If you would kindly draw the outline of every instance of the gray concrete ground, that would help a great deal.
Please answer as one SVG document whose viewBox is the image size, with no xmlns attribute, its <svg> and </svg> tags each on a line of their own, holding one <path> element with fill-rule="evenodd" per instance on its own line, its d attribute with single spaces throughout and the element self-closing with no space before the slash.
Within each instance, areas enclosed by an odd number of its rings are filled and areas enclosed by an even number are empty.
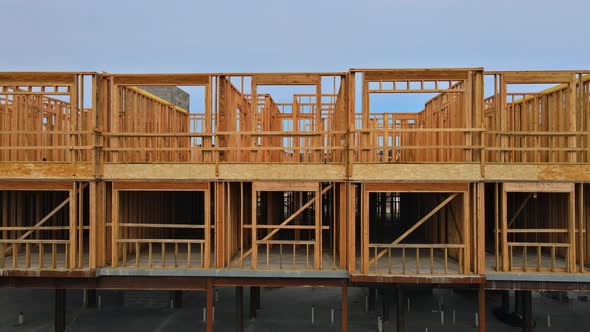
<svg viewBox="0 0 590 332">
<path fill-rule="evenodd" d="M 205 300 L 205 292 L 184 292 L 183 308 L 170 309 L 168 292 L 129 292 L 101 291 L 101 308 L 89 309 L 83 307 L 83 293 L 79 291 L 68 291 L 67 302 L 67 313 L 68 331 L 202 331 L 206 328 L 202 319 Z M 261 307 L 255 320 L 249 319 L 249 288 L 244 288 L 245 331 L 340 331 L 340 289 L 330 288 L 262 288 L 261 293 Z M 475 292 L 424 289 L 406 292 L 410 299 L 410 309 L 406 317 L 408 331 L 470 331 L 477 331 L 474 325 L 477 300 Z M 53 290 L 0 289 L 0 331 L 53 331 Z M 536 331 L 585 331 L 590 324 L 590 303 L 571 299 L 578 294 L 570 293 L 570 301 L 565 303 L 534 292 L 533 297 L 534 318 L 537 324 Z M 376 311 L 365 313 L 366 288 L 349 288 L 349 331 L 377 331 L 377 316 L 382 314 L 381 296 L 377 296 Z M 217 288 L 215 308 L 215 331 L 235 331 L 235 287 Z M 487 331 L 519 331 L 519 328 L 512 328 L 497 320 L 491 311 L 500 304 L 500 297 L 489 291 L 487 297 Z M 395 331 L 395 306 L 391 305 L 390 321 L 383 322 L 384 331 Z M 25 325 L 15 326 L 18 312 L 24 312 Z M 443 326 L 439 309 L 440 298 L 445 313 Z M 313 305 L 315 314 L 315 324 L 311 323 L 311 309 Z M 335 324 L 330 323 L 332 307 L 335 312 Z M 551 315 L 551 328 L 547 328 L 547 314 Z M 453 324 L 453 310 L 455 319 Z"/>
</svg>

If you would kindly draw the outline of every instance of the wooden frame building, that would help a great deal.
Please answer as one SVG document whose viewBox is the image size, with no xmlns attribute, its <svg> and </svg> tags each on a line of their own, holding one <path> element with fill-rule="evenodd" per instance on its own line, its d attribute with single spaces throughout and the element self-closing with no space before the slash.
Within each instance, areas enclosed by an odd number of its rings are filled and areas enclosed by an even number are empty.
<svg viewBox="0 0 590 332">
<path fill-rule="evenodd" d="M 445 69 L 352 69 L 346 72 L 293 73 L 112 74 L 108 73 L 0 73 L 0 252 L 0 285 L 16 287 L 194 289 L 207 290 L 209 302 L 214 286 L 311 285 L 341 287 L 345 299 L 348 286 L 397 287 L 416 283 L 480 289 L 480 299 L 487 289 L 590 289 L 589 185 L 590 177 L 590 71 L 486 71 L 482 68 Z M 191 92 L 190 110 L 142 88 L 147 86 L 180 88 Z M 410 98 L 414 104 L 390 102 L 386 98 Z M 342 329 L 346 331 L 346 305 L 344 300 Z M 480 315 L 480 330 L 485 329 L 485 315 Z"/>
</svg>

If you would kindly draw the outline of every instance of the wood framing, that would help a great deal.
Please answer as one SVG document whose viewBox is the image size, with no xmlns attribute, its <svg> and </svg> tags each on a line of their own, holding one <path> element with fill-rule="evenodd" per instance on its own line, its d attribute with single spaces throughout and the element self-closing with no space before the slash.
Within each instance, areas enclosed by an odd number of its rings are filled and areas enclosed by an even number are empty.
<svg viewBox="0 0 590 332">
<path fill-rule="evenodd" d="M 201 182 L 188 183 L 166 182 L 114 182 L 112 186 L 111 249 L 111 267 L 116 268 L 167 268 L 166 267 L 190 269 L 206 269 L 210 267 L 211 249 L 211 212 L 210 197 L 211 193 L 210 184 Z M 190 204 L 197 205 L 197 210 L 188 215 L 189 220 L 176 216 L 177 202 L 181 197 L 176 194 L 183 193 L 201 193 L 197 202 L 186 201 L 195 197 L 185 195 L 181 198 Z M 191 236 L 178 239 L 174 239 L 175 230 L 191 230 Z M 214 191 L 219 195 L 219 187 Z"/>
<path fill-rule="evenodd" d="M 431 275 L 442 274 L 472 274 L 475 270 L 472 266 L 471 253 L 475 245 L 472 233 L 472 207 L 470 197 L 471 192 L 469 183 L 365 183 L 362 190 L 361 245 L 361 274 L 383 274 L 387 275 L 406 274 L 410 268 L 415 268 L 414 273 Z M 408 223 L 399 234 L 388 240 L 381 236 L 375 240 L 371 241 L 371 224 L 376 224 L 383 229 L 388 229 L 387 224 L 383 224 L 383 220 L 393 220 L 400 217 L 400 222 L 406 218 L 395 215 L 405 216 L 405 206 L 410 207 L 418 201 L 433 201 L 418 217 L 418 221 Z M 408 237 L 434 217 L 438 219 L 432 223 L 440 223 L 442 228 L 437 228 L 435 232 L 444 232 L 446 241 L 439 237 L 442 243 L 420 242 L 401 243 Z M 376 197 L 387 197 L 386 193 L 393 193 L 397 198 L 390 210 L 390 215 L 386 215 L 386 210 L 381 209 L 377 214 L 370 206 L 370 202 L 376 200 L 370 196 Z M 430 263 L 426 266 L 420 262 L 420 255 L 426 253 Z M 452 242 L 447 242 L 456 229 L 460 238 Z M 453 209 L 449 209 L 449 203 L 460 196 L 460 203 L 455 203 Z M 456 260 L 456 269 L 449 268 L 451 258 Z M 378 222 L 379 217 L 382 221 Z"/>
<path fill-rule="evenodd" d="M 0 212 L 2 217 L 0 249 L 0 274 L 7 273 L 121 273 L 258 273 L 283 276 L 293 273 L 353 276 L 359 280 L 469 280 L 478 283 L 488 273 L 533 273 L 587 276 L 590 259 L 590 188 L 590 71 L 488 71 L 476 68 L 352 69 L 346 72 L 276 73 L 117 74 L 85 72 L 50 73 L 0 73 Z M 395 99 L 410 95 L 417 100 L 416 105 L 398 103 Z"/>
<path fill-rule="evenodd" d="M 499 222 L 496 226 L 497 230 L 496 240 L 496 271 L 511 272 L 518 271 L 529 272 L 567 272 L 572 273 L 584 270 L 584 263 L 576 262 L 576 254 L 583 250 L 584 244 L 578 242 L 581 231 L 582 223 L 575 223 L 581 210 L 576 211 L 576 195 L 584 195 L 575 189 L 575 183 L 538 183 L 504 183 L 494 196 L 500 211 Z"/>
</svg>

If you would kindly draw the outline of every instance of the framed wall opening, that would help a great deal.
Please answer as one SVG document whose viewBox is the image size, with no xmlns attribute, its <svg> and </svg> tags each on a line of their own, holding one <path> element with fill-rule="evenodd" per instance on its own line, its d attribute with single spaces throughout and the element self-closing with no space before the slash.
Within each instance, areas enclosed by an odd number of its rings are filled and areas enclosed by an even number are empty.
<svg viewBox="0 0 590 332">
<path fill-rule="evenodd" d="M 160 184 L 113 183 L 111 251 L 112 255 L 111 267 L 143 269 L 201 269 L 210 267 L 212 256 L 211 248 L 213 244 L 210 204 L 211 196 L 208 183 L 182 183 L 172 187 Z"/>
<path fill-rule="evenodd" d="M 88 269 L 91 264 L 93 243 L 94 239 L 90 238 L 90 219 L 89 215 L 90 207 L 88 183 L 65 183 L 27 186 L 27 184 L 0 184 L 0 207 L 2 222 L 0 229 L 2 236 L 0 243 L 0 269 L 13 270 L 71 270 Z"/>
<path fill-rule="evenodd" d="M 469 184 L 438 184 L 430 186 L 422 184 L 406 184 L 368 183 L 363 185 L 361 228 L 361 256 L 358 264 L 362 273 L 389 275 L 448 275 L 471 274 L 475 268 L 472 264 L 471 252 L 473 227 L 472 223 Z"/>
<path fill-rule="evenodd" d="M 354 113 L 354 162 L 385 163 L 408 162 L 473 162 L 479 160 L 482 147 L 478 145 L 482 131 L 477 120 L 480 113 L 479 105 L 474 98 L 482 89 L 481 72 L 465 70 L 447 71 L 394 70 L 390 71 L 371 70 L 362 72 L 361 98 L 363 103 L 358 104 Z"/>
<path fill-rule="evenodd" d="M 310 162 L 343 162 L 346 125 L 345 90 L 343 86 L 344 75 L 300 74 L 257 74 L 249 76 L 241 76 L 221 77 L 219 108 L 220 118 L 224 119 L 220 124 L 219 136 L 224 143 L 224 161 L 254 162 L 287 162 L 291 163 Z"/>
<path fill-rule="evenodd" d="M 96 114 L 96 76 L 91 74 L 47 74 L 43 80 L 28 73 L 13 74 L 5 73 L 0 75 L 0 162 L 91 162 L 92 130 L 94 126 Z"/>
<path fill-rule="evenodd" d="M 487 160 L 491 162 L 526 163 L 554 163 L 587 162 L 588 156 L 587 148 L 589 145 L 588 124 L 581 115 L 589 108 L 590 102 L 587 97 L 590 84 L 590 75 L 567 71 L 541 72 L 487 72 L 486 79 L 490 84 L 486 85 L 486 97 L 484 103 L 484 121 L 486 132 Z"/>
<path fill-rule="evenodd" d="M 269 270 L 337 270 L 345 267 L 345 232 L 340 231 L 343 226 L 345 209 L 337 207 L 334 202 L 346 198 L 338 192 L 344 184 L 308 182 L 296 183 L 264 182 L 254 182 L 250 194 L 251 206 L 248 210 L 250 216 L 242 221 L 234 219 L 233 223 L 239 222 L 240 236 L 235 239 L 237 249 L 230 260 L 229 267 Z"/>
<path fill-rule="evenodd" d="M 571 183 L 506 183 L 502 184 L 487 184 L 487 192 L 495 198 L 488 203 L 487 207 L 493 206 L 486 215 L 486 227 L 488 243 L 486 247 L 486 264 L 487 270 L 502 272 L 572 273 L 583 270 L 583 257 L 579 256 L 585 241 L 577 216 L 575 185 Z"/>
<path fill-rule="evenodd" d="M 169 162 L 184 163 L 188 162 L 197 163 L 213 162 L 215 141 L 213 134 L 215 119 L 212 100 L 215 96 L 210 87 L 212 83 L 209 75 L 128 75 L 123 74 L 109 76 L 106 86 L 113 91 L 110 95 L 112 107 L 104 119 L 107 130 L 106 137 L 105 157 L 107 162 L 123 162 L 152 163 Z"/>
</svg>

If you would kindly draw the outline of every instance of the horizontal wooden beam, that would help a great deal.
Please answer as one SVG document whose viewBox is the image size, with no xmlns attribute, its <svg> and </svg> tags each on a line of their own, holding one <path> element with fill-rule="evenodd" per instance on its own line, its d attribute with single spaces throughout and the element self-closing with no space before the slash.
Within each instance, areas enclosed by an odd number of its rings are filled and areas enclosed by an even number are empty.
<svg viewBox="0 0 590 332">
<path fill-rule="evenodd" d="M 534 183 L 505 183 L 503 186 L 505 192 L 540 192 L 569 193 L 573 193 L 575 185 L 572 183 L 551 183 L 538 182 Z"/>
<path fill-rule="evenodd" d="M 460 69 L 456 70 L 442 69 L 397 69 L 395 70 L 371 71 L 363 71 L 363 79 L 366 81 L 400 80 L 464 80 L 468 78 L 469 74 L 473 69 Z M 478 71 L 482 69 L 474 69 Z"/>
<path fill-rule="evenodd" d="M 71 190 L 72 186 L 72 181 L 48 181 L 44 182 L 38 181 L 0 181 L 0 190 L 28 190 L 51 191 L 67 191 Z"/>
<path fill-rule="evenodd" d="M 560 83 L 564 83 L 571 82 L 575 77 L 576 72 L 551 71 L 511 71 L 507 72 L 501 72 L 502 78 L 504 83 L 509 84 L 527 84 Z"/>
<path fill-rule="evenodd" d="M 196 182 L 164 181 L 144 182 L 140 182 L 131 181 L 127 182 L 113 182 L 113 190 L 126 191 L 195 191 L 207 191 L 209 186 L 208 182 Z"/>
<path fill-rule="evenodd" d="M 210 74 L 112 74 L 109 76 L 113 77 L 114 84 L 123 85 L 199 85 L 207 85 L 209 82 Z"/>
<path fill-rule="evenodd" d="M 33 84 L 33 83 L 41 85 L 66 84 L 73 84 L 75 81 L 75 75 L 78 73 L 70 72 L 0 72 L 0 84 L 4 85 L 13 83 L 24 84 Z"/>
<path fill-rule="evenodd" d="M 320 83 L 321 79 L 321 76 L 317 74 L 294 74 L 286 75 L 279 73 L 269 73 L 267 74 L 260 74 L 252 76 L 252 84 L 259 85 L 314 85 Z"/>
<path fill-rule="evenodd" d="M 314 192 L 318 190 L 319 186 L 319 182 L 297 181 L 262 181 L 258 182 L 253 182 L 252 186 L 254 191 L 305 191 Z"/>
<path fill-rule="evenodd" d="M 434 183 L 369 183 L 365 184 L 365 191 L 370 192 L 425 192 L 438 193 L 442 192 L 446 193 L 463 192 L 467 192 L 469 189 L 469 183 L 443 183 L 445 182 L 438 183 Z"/>
</svg>

